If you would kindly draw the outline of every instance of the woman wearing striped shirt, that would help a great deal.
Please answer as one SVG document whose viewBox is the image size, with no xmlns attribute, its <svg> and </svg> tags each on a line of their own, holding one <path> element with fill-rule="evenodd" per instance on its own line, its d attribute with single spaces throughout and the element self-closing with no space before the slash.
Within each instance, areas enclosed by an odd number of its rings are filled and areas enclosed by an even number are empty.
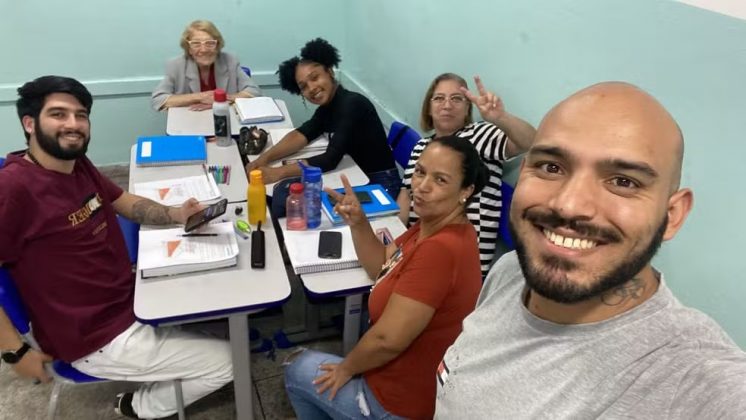
<svg viewBox="0 0 746 420">
<path fill-rule="evenodd" d="M 503 162 L 528 149 L 532 142 L 535 134 L 535 128 L 525 121 L 507 112 L 501 99 L 493 93 L 486 90 L 478 76 L 474 77 L 479 94 L 472 95 L 464 78 L 452 73 L 444 73 L 435 78 L 428 88 L 422 104 L 420 125 L 425 132 L 434 131 L 431 135 L 420 140 L 414 147 L 404 174 L 402 189 L 397 199 L 401 209 L 400 218 L 406 224 L 412 224 L 418 220 L 412 209 L 411 196 L 411 180 L 415 164 L 426 145 L 434 138 L 453 134 L 467 139 L 474 145 L 490 172 L 489 181 L 481 193 L 472 197 L 467 210 L 467 216 L 476 229 L 478 237 L 481 269 L 483 277 L 487 274 L 494 255 L 499 227 L 499 220 L 502 206 L 500 188 L 502 180 Z M 476 106 L 485 122 L 472 123 L 472 103 Z"/>
</svg>

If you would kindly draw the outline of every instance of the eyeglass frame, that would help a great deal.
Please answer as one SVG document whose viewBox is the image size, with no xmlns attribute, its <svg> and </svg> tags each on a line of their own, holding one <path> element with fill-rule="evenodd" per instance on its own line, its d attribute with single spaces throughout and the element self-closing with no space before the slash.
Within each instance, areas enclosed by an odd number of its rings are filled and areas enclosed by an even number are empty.
<svg viewBox="0 0 746 420">
<path fill-rule="evenodd" d="M 207 50 L 214 50 L 218 47 L 219 41 L 215 39 L 200 41 L 192 40 L 186 42 L 191 50 L 197 50 L 201 48 L 205 48 Z M 215 44 L 211 46 L 209 44 Z"/>
<path fill-rule="evenodd" d="M 450 102 L 452 105 L 456 105 L 460 106 L 465 104 L 469 101 L 467 97 L 461 94 L 453 94 L 448 96 L 444 94 L 436 94 L 431 97 L 430 100 L 433 103 L 440 106 L 445 105 L 446 102 Z"/>
</svg>

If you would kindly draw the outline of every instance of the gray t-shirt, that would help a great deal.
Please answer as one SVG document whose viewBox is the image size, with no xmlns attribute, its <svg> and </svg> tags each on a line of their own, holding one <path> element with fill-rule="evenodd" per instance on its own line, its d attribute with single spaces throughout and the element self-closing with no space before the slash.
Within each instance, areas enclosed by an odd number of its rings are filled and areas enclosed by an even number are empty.
<svg viewBox="0 0 746 420">
<path fill-rule="evenodd" d="M 685 307 L 674 297 L 662 278 L 657 292 L 648 301 L 629 311 L 602 322 L 577 325 L 560 325 L 540 319 L 529 312 L 523 304 L 525 284 L 516 254 L 512 252 L 502 257 L 490 271 L 474 312 L 464 320 L 463 331 L 447 352 L 438 370 L 438 389 L 436 405 L 436 419 L 561 418 L 584 419 L 598 418 L 673 419 L 746 419 L 746 354 L 738 348 L 715 322 L 701 312 Z"/>
</svg>

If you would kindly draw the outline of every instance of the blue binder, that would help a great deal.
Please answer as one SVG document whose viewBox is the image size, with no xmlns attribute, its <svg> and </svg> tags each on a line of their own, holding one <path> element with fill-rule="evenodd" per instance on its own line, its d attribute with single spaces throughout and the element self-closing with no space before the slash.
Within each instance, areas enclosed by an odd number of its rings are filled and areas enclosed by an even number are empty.
<svg viewBox="0 0 746 420">
<path fill-rule="evenodd" d="M 386 215 L 397 214 L 399 210 L 399 207 L 395 200 L 386 191 L 380 184 L 367 184 L 369 185 L 356 186 L 352 188 L 356 194 L 371 198 L 369 202 L 361 202 L 361 208 L 369 219 Z M 342 224 L 344 221 L 340 215 L 333 210 L 334 206 L 329 196 L 326 192 L 322 192 L 321 197 L 322 210 L 329 219 L 335 225 Z M 334 190 L 340 193 L 344 194 L 344 188 Z"/>
<path fill-rule="evenodd" d="M 144 136 L 138 138 L 137 142 L 136 159 L 137 166 L 157 166 L 199 164 L 207 162 L 206 140 L 204 136 Z"/>
</svg>

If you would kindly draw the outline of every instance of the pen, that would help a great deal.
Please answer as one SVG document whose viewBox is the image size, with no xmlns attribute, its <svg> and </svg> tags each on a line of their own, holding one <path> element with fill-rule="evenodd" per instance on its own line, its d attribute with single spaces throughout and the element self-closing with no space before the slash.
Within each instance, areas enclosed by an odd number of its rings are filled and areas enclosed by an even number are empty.
<svg viewBox="0 0 746 420">
<path fill-rule="evenodd" d="M 230 183 L 231 166 L 229 164 L 226 168 L 226 181 L 225 183 L 229 185 Z"/>
<path fill-rule="evenodd" d="M 179 235 L 182 237 L 208 237 L 219 236 L 219 234 L 215 233 L 188 233 L 190 234 L 185 234 Z"/>
</svg>

